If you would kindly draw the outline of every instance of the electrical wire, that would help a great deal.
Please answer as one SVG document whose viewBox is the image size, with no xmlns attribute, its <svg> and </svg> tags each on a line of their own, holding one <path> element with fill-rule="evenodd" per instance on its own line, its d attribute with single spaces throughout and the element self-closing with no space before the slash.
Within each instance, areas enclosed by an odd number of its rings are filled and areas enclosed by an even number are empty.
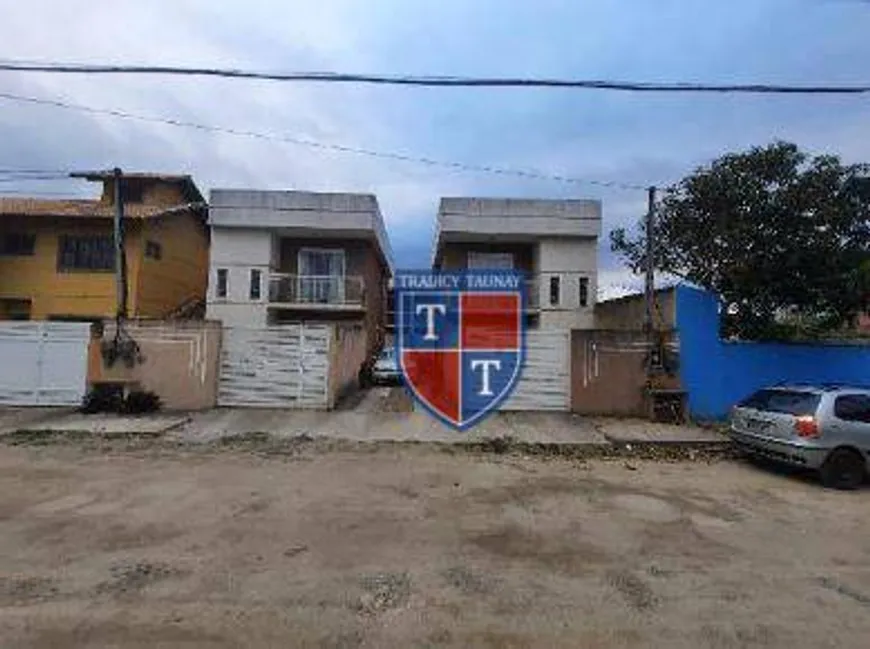
<svg viewBox="0 0 870 649">
<path fill-rule="evenodd" d="M 0 177 L 0 183 L 15 183 L 36 182 L 40 182 L 62 180 L 69 180 L 69 174 L 65 175 L 37 176 L 20 176 Z"/>
<path fill-rule="evenodd" d="M 11 196 L 24 196 L 29 198 L 56 197 L 64 197 L 72 200 L 89 199 L 94 197 L 80 194 L 75 194 L 72 192 L 50 191 L 35 190 L 31 191 L 19 190 L 6 190 L 0 190 L 0 198 Z"/>
<path fill-rule="evenodd" d="M 179 119 L 150 116 L 113 109 L 99 108 L 57 100 L 19 95 L 0 91 L 0 98 L 15 101 L 55 107 L 139 121 L 189 128 L 206 132 L 219 133 L 257 139 L 283 142 L 323 150 L 327 150 L 444 168 L 461 171 L 486 173 L 496 175 L 519 177 L 530 179 L 554 181 L 569 184 L 588 185 L 629 190 L 644 190 L 648 187 L 643 185 L 612 181 L 606 181 L 551 174 L 535 170 L 527 170 L 449 161 L 392 152 L 388 152 L 323 142 L 281 134 L 203 124 Z"/>
<path fill-rule="evenodd" d="M 68 170 L 50 169 L 4 169 L 0 168 L 0 175 L 36 175 L 55 174 L 59 175 L 68 173 Z"/>
<path fill-rule="evenodd" d="M 34 73 L 109 75 L 159 75 L 213 77 L 291 82 L 343 83 L 437 87 L 561 88 L 637 92 L 716 93 L 785 94 L 805 94 L 822 95 L 870 93 L 870 85 L 840 85 L 824 83 L 803 85 L 766 84 L 761 83 L 741 84 L 728 84 L 681 82 L 655 82 L 639 81 L 519 77 L 480 77 L 416 75 L 370 74 L 325 72 L 267 72 L 222 68 L 141 65 L 83 64 L 74 63 L 9 61 L 0 64 L 0 71 Z"/>
</svg>

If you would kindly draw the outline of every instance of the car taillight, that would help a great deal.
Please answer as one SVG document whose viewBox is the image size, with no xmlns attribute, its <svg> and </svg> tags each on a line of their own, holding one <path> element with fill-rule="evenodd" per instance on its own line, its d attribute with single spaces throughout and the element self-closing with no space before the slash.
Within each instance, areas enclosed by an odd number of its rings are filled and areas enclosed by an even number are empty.
<svg viewBox="0 0 870 649">
<path fill-rule="evenodd" d="M 814 417 L 807 415 L 796 417 L 795 424 L 795 429 L 798 435 L 798 436 L 808 438 L 819 436 L 820 433 L 818 424 Z"/>
</svg>

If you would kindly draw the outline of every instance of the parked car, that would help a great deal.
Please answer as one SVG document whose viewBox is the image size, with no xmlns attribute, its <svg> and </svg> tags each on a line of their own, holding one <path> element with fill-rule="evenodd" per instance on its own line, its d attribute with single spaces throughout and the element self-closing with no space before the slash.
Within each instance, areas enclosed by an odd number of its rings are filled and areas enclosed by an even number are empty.
<svg viewBox="0 0 870 649">
<path fill-rule="evenodd" d="M 372 369 L 372 379 L 375 384 L 385 385 L 399 385 L 401 382 L 401 372 L 399 368 L 394 348 L 391 346 L 384 347 L 376 359 Z"/>
<path fill-rule="evenodd" d="M 870 388 L 854 387 L 843 385 L 788 385 L 770 387 L 759 390 L 733 408 L 730 423 L 731 438 L 738 446 L 751 453 L 794 465 L 818 471 L 822 482 L 826 486 L 843 489 L 854 489 L 861 484 L 870 470 Z"/>
</svg>

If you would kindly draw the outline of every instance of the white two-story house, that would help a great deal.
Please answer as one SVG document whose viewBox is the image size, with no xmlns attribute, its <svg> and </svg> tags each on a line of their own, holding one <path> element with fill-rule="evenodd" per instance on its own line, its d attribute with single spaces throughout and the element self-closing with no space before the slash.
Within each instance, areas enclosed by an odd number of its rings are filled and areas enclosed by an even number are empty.
<svg viewBox="0 0 870 649">
<path fill-rule="evenodd" d="M 593 311 L 597 287 L 597 244 L 601 231 L 601 202 L 596 200 L 544 200 L 477 198 L 443 198 L 440 203 L 432 264 L 435 269 L 447 270 L 492 268 L 523 270 L 527 276 L 526 318 L 530 329 L 564 330 L 593 327 Z"/>
<path fill-rule="evenodd" d="M 206 317 L 222 321 L 227 326 L 259 327 L 294 322 L 358 323 L 365 327 L 370 352 L 374 350 L 383 334 L 387 282 L 392 273 L 392 258 L 382 216 L 376 199 L 373 195 L 292 191 L 267 191 L 214 189 L 210 195 L 211 249 Z"/>
</svg>

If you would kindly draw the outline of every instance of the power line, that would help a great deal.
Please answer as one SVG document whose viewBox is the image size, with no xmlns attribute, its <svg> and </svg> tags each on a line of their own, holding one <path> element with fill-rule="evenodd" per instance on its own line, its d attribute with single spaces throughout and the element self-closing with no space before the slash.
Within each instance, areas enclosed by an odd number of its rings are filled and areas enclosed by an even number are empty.
<svg viewBox="0 0 870 649">
<path fill-rule="evenodd" d="M 135 65 L 84 64 L 56 62 L 35 62 L 13 61 L 0 64 L 0 71 L 53 73 L 59 74 L 140 75 L 159 75 L 213 77 L 291 82 L 342 83 L 440 87 L 559 88 L 637 92 L 789 94 L 812 94 L 821 95 L 870 93 L 870 85 L 839 85 L 826 83 L 802 85 L 764 84 L 727 84 L 680 82 L 664 82 L 526 77 L 482 77 L 343 73 L 331 72 L 268 72 L 223 68 Z"/>
<path fill-rule="evenodd" d="M 61 180 L 69 180 L 69 175 L 52 175 L 50 176 L 20 176 L 0 177 L 0 183 L 14 183 L 37 182 L 41 182 Z"/>
<path fill-rule="evenodd" d="M 32 198 L 51 197 L 64 197 L 72 200 L 87 199 L 92 197 L 79 194 L 78 195 L 71 192 L 52 191 L 32 190 L 34 191 L 16 190 L 4 190 L 0 190 L 0 198 L 8 196 L 24 196 Z"/>
<path fill-rule="evenodd" d="M 183 120 L 150 116 L 113 109 L 99 108 L 57 100 L 25 96 L 0 92 L 0 98 L 16 101 L 56 107 L 121 118 L 188 128 L 207 132 L 220 133 L 257 139 L 284 142 L 313 148 L 367 156 L 377 158 L 413 163 L 462 171 L 487 173 L 496 175 L 520 177 L 530 179 L 555 181 L 570 184 L 589 185 L 630 190 L 646 190 L 646 185 L 578 178 L 569 176 L 549 174 L 534 170 L 526 170 L 449 161 L 436 159 L 321 142 L 287 135 L 202 124 Z"/>
<path fill-rule="evenodd" d="M 0 168 L 0 175 L 29 175 L 34 174 L 38 175 L 53 174 L 67 174 L 68 170 L 48 169 L 8 169 Z"/>
</svg>

